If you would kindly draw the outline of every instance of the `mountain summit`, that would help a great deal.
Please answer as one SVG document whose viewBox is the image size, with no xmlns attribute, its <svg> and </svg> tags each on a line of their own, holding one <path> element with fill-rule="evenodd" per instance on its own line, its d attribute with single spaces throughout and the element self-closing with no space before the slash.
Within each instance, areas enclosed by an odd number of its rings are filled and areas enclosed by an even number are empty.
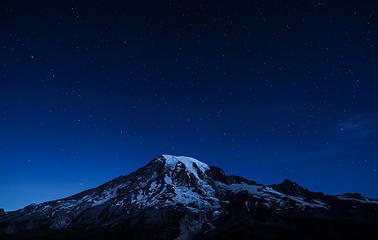
<svg viewBox="0 0 378 240">
<path fill-rule="evenodd" d="M 373 239 L 378 236 L 376 224 L 378 220 L 378 201 L 366 198 L 358 194 L 347 194 L 339 196 L 333 196 L 312 192 L 289 180 L 277 185 L 266 186 L 237 176 L 228 176 L 219 168 L 211 166 L 193 158 L 180 156 L 164 155 L 155 158 L 147 165 L 128 175 L 119 177 L 100 186 L 63 199 L 30 205 L 16 211 L 0 213 L 0 239 L 177 239 L 274 239 L 278 238 L 305 239 L 331 238 L 335 239 L 354 236 L 359 239 Z"/>
</svg>

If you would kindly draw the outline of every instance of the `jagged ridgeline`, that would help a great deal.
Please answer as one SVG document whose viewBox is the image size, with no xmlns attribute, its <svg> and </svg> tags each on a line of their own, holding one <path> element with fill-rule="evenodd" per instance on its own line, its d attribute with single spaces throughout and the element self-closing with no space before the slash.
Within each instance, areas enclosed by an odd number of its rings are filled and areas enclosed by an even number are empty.
<svg viewBox="0 0 378 240">
<path fill-rule="evenodd" d="M 192 158 L 163 155 L 155 158 L 147 165 L 128 175 L 119 177 L 100 186 L 63 199 L 28 206 L 20 210 L 9 212 L 0 211 L 0 239 L 170 239 L 347 239 L 378 239 L 378 201 L 364 197 L 358 194 L 349 194 L 334 196 L 312 192 L 287 179 L 281 184 L 267 186 L 237 176 L 227 175 L 219 168 L 211 166 Z"/>
</svg>

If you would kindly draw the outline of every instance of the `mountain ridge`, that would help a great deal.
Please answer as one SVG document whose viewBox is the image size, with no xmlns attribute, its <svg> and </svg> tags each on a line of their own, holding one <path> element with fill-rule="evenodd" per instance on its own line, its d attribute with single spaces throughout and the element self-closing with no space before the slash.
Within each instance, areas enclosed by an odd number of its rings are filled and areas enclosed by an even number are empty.
<svg viewBox="0 0 378 240">
<path fill-rule="evenodd" d="M 330 222 L 336 225 L 358 224 L 371 235 L 375 234 L 370 225 L 378 218 L 378 201 L 355 194 L 347 194 L 334 196 L 310 191 L 287 179 L 280 184 L 264 185 L 238 176 L 226 175 L 222 169 L 208 165 L 196 159 L 182 156 L 162 155 L 156 157 L 146 165 L 127 175 L 118 177 L 99 186 L 62 199 L 27 206 L 22 209 L 0 214 L 0 235 L 20 239 L 47 238 L 52 239 L 62 234 L 72 234 L 71 238 L 84 239 L 95 239 L 91 232 L 109 233 L 106 237 L 112 236 L 116 239 L 124 234 L 134 233 L 136 239 L 175 239 L 218 238 L 226 235 L 236 226 L 244 226 L 239 231 L 257 238 L 266 236 L 257 234 L 259 229 L 267 224 L 279 232 L 283 225 L 286 232 L 290 225 L 288 219 L 309 219 L 313 221 Z M 254 226 L 259 226 L 256 231 L 245 230 Z M 333 235 L 341 233 L 327 228 Z M 304 231 L 310 231 L 308 226 L 303 226 Z"/>
</svg>

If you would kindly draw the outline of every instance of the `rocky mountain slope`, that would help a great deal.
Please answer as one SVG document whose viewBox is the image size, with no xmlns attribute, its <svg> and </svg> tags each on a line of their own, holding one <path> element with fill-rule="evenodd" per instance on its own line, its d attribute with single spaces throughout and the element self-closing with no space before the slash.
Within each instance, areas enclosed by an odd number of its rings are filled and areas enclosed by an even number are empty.
<svg viewBox="0 0 378 240">
<path fill-rule="evenodd" d="M 128 175 L 119 177 L 96 188 L 85 191 L 67 198 L 38 204 L 33 204 L 17 211 L 7 212 L 0 211 L 0 239 L 279 239 L 320 239 L 342 239 L 353 237 L 360 239 L 378 239 L 378 201 L 366 198 L 358 194 L 347 194 L 339 196 L 333 196 L 312 192 L 287 179 L 281 184 L 267 186 L 236 176 L 228 176 L 219 168 L 210 166 L 193 158 L 164 155 L 155 158 L 147 165 Z"/>
</svg>

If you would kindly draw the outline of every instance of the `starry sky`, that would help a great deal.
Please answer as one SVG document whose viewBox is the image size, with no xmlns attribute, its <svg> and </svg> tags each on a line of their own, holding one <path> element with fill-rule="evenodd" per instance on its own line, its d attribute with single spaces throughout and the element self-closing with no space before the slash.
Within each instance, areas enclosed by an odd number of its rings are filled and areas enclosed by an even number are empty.
<svg viewBox="0 0 378 240">
<path fill-rule="evenodd" d="M 265 184 L 278 183 L 288 178 L 311 190 L 334 194 L 357 192 L 372 198 L 378 198 L 378 5 L 376 1 L 275 1 L 271 0 L 245 1 L 80 1 L 4 1 L 0 6 L 0 208 L 14 210 L 30 204 L 60 198 L 97 186 L 118 176 L 127 174 L 146 164 L 156 155 L 167 154 L 191 156 L 209 164 L 223 168 L 226 173 L 238 175 Z"/>
</svg>

